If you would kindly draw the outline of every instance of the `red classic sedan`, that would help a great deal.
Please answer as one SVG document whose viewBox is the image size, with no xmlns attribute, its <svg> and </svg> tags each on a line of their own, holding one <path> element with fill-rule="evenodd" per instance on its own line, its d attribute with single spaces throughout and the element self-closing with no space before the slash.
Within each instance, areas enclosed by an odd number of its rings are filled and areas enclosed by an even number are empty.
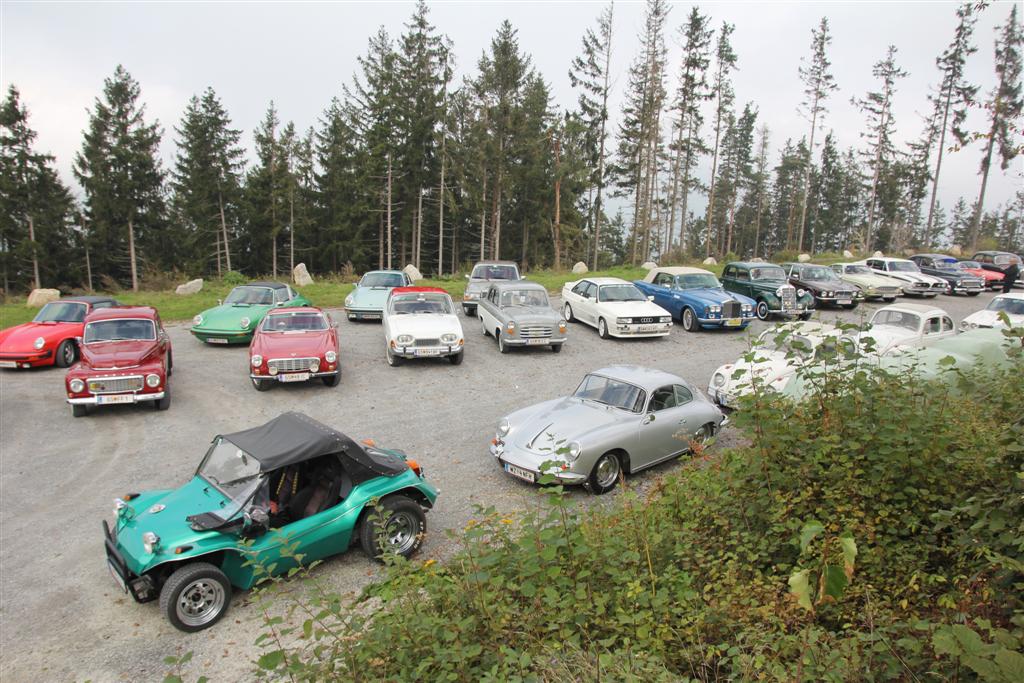
<svg viewBox="0 0 1024 683">
<path fill-rule="evenodd" d="M 85 416 L 89 406 L 146 402 L 152 402 L 158 410 L 166 410 L 170 404 L 169 377 L 172 373 L 173 361 L 171 342 L 162 325 L 156 309 L 146 306 L 106 308 L 92 312 L 85 318 L 81 346 L 81 360 L 68 371 L 65 379 L 67 398 L 75 417 Z"/>
<path fill-rule="evenodd" d="M 115 299 L 101 296 L 81 296 L 65 298 L 45 304 L 32 321 L 0 331 L 0 368 L 25 368 L 47 366 L 69 367 L 79 355 L 76 339 L 82 335 L 85 317 L 92 311 L 120 305 Z"/>
<path fill-rule="evenodd" d="M 957 268 L 969 274 L 981 277 L 985 280 L 985 287 L 993 289 L 1001 289 L 1004 277 L 1003 273 L 984 269 L 979 261 L 965 260 L 961 260 L 954 263 Z"/>
<path fill-rule="evenodd" d="M 321 378 L 324 384 L 330 387 L 337 386 L 340 381 L 339 347 L 335 323 L 320 308 L 303 306 L 274 309 L 267 315 L 256 329 L 250 347 L 250 377 L 254 387 L 259 391 L 265 391 L 275 382 L 303 382 L 315 378 Z"/>
</svg>

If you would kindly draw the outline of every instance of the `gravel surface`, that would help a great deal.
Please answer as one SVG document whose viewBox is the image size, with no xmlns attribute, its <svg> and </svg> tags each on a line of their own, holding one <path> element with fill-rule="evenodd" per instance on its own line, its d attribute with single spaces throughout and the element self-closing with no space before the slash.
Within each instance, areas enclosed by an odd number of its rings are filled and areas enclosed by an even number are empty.
<svg viewBox="0 0 1024 683">
<path fill-rule="evenodd" d="M 386 363 L 381 325 L 348 322 L 340 310 L 330 311 L 339 322 L 343 376 L 337 389 L 317 383 L 278 386 L 258 394 L 247 379 L 247 348 L 203 347 L 182 324 L 168 327 L 174 346 L 173 405 L 164 414 L 145 406 L 113 406 L 76 420 L 63 400 L 63 370 L 0 371 L 0 679 L 13 682 L 63 680 L 126 681 L 161 680 L 167 670 L 163 657 L 193 651 L 194 658 L 185 671 L 187 681 L 203 674 L 217 681 L 244 680 L 260 650 L 252 645 L 261 630 L 262 612 L 249 593 L 236 592 L 229 615 L 212 629 L 192 635 L 178 632 L 165 621 L 155 603 L 138 605 L 116 587 L 105 566 L 100 521 L 111 518 L 112 499 L 131 491 L 176 487 L 191 477 L 212 436 L 254 426 L 286 410 L 302 411 L 358 439 L 368 438 L 403 449 L 421 463 L 442 494 L 428 517 L 429 531 L 420 558 L 444 558 L 455 546 L 444 530 L 461 530 L 474 515 L 474 505 L 492 506 L 510 515 L 539 504 L 538 490 L 502 473 L 486 450 L 498 418 L 514 409 L 571 392 L 586 371 L 614 363 L 649 365 L 681 375 L 703 391 L 714 368 L 733 360 L 747 347 L 749 334 L 729 330 L 686 334 L 677 324 L 667 339 L 601 341 L 592 328 L 576 323 L 561 355 L 545 349 L 522 349 L 500 356 L 493 339 L 483 337 L 475 320 L 463 319 L 467 342 L 465 363 L 454 367 L 445 360 L 423 360 L 391 369 Z M 316 568 L 316 577 L 339 593 L 357 592 L 380 571 L 356 549 Z M 933 302 L 959 320 L 988 303 L 991 293 L 972 298 L 940 296 Z M 643 488 L 681 465 L 675 461 L 630 478 L 630 485 Z M 880 305 L 866 304 L 852 312 L 821 311 L 820 319 L 858 321 Z M 739 442 L 737 434 L 727 428 L 715 449 Z M 596 499 L 577 489 L 571 499 L 591 505 Z M 758 321 L 749 329 L 754 335 L 766 327 Z"/>
</svg>

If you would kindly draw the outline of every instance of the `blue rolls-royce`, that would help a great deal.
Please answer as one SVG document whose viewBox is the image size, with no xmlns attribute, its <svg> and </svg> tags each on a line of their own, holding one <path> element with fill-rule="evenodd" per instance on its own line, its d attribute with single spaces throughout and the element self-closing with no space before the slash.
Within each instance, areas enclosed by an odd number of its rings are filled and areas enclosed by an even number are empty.
<svg viewBox="0 0 1024 683">
<path fill-rule="evenodd" d="M 748 297 L 725 291 L 714 274 L 706 270 L 689 267 L 658 267 L 649 271 L 644 279 L 634 281 L 635 285 L 658 305 L 671 312 L 672 316 L 689 332 L 699 331 L 703 328 L 726 328 L 745 329 L 756 317 L 755 310 L 756 302 Z"/>
</svg>

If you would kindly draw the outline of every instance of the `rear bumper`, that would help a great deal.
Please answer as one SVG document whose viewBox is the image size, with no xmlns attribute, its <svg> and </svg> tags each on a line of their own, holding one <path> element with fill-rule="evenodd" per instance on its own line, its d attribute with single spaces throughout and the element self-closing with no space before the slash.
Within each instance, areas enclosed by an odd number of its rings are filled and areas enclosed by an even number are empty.
<svg viewBox="0 0 1024 683">
<path fill-rule="evenodd" d="M 381 320 L 383 316 L 383 308 L 356 308 L 346 307 L 345 309 L 347 317 L 351 320 Z"/>
<path fill-rule="evenodd" d="M 165 391 L 149 393 L 134 393 L 112 394 L 95 395 L 81 398 L 67 398 L 66 402 L 72 405 L 114 405 L 118 404 L 117 402 L 111 403 L 101 403 L 99 399 L 103 396 L 128 396 L 132 397 L 131 403 L 136 403 L 160 400 L 165 397 Z"/>
</svg>

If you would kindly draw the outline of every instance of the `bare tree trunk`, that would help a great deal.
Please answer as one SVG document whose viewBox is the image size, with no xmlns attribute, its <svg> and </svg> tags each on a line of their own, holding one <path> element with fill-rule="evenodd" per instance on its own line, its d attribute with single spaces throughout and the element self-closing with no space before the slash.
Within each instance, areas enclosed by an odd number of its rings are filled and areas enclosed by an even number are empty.
<svg viewBox="0 0 1024 683">
<path fill-rule="evenodd" d="M 711 247 L 713 236 L 712 230 L 713 226 L 712 221 L 716 197 L 715 195 L 717 187 L 716 178 L 720 144 L 721 126 L 721 92 L 719 92 L 719 110 L 716 116 L 715 141 L 713 151 L 713 164 L 710 178 L 711 182 L 709 194 L 709 199 L 706 217 L 706 257 L 711 257 Z"/>
<path fill-rule="evenodd" d="M 378 237 L 378 269 L 384 269 L 384 216 L 382 213 L 379 218 Z"/>
<path fill-rule="evenodd" d="M 444 215 L 445 193 L 445 176 L 446 168 L 445 145 L 446 137 L 442 137 L 441 159 L 440 182 L 439 221 L 438 250 L 438 276 L 443 276 L 444 272 Z"/>
<path fill-rule="evenodd" d="M 493 257 L 495 260 L 500 259 L 501 217 L 501 201 L 503 190 L 502 182 L 503 178 L 504 144 L 504 138 L 499 143 L 498 167 L 497 171 L 494 195 L 494 208 L 492 228 L 494 234 L 492 247 L 493 251 Z"/>
<path fill-rule="evenodd" d="M 26 215 L 29 233 L 29 240 L 31 243 L 34 280 L 34 288 L 37 289 L 41 288 L 37 251 L 34 234 L 34 221 L 32 215 Z"/>
<path fill-rule="evenodd" d="M 810 137 L 808 149 L 807 165 L 804 172 L 803 193 L 803 197 L 798 234 L 798 251 L 802 251 L 803 247 L 803 241 L 809 196 L 809 186 L 811 170 L 813 165 L 814 143 L 816 128 L 816 122 L 818 111 L 819 96 L 816 93 L 812 108 L 812 117 Z"/>
<path fill-rule="evenodd" d="M 392 165 L 391 154 L 388 152 L 387 159 L 388 164 L 387 181 L 387 203 L 386 212 L 387 218 L 386 222 L 387 242 L 387 268 L 392 270 Z"/>
<path fill-rule="evenodd" d="M 223 198 L 222 194 L 218 191 L 218 200 L 221 224 L 222 239 L 223 239 L 226 268 L 228 271 L 232 270 L 230 258 L 230 252 Z"/>
<path fill-rule="evenodd" d="M 485 245 L 486 227 L 487 205 L 486 197 L 487 195 L 487 176 L 485 172 L 482 189 L 481 204 L 480 244 L 479 247 L 479 260 L 485 260 Z"/>
<path fill-rule="evenodd" d="M 129 219 L 128 223 L 129 239 L 129 251 L 132 286 L 132 291 L 137 293 L 138 289 L 137 265 L 134 240 L 134 232 L 133 219 Z"/>
<path fill-rule="evenodd" d="M 561 184 L 560 169 L 560 140 L 556 137 L 554 141 L 555 167 L 555 181 L 554 186 L 555 200 L 553 230 L 554 254 L 554 268 L 556 271 L 561 270 L 560 227 L 560 188 Z"/>
<path fill-rule="evenodd" d="M 416 228 L 415 251 L 415 265 L 417 269 L 421 269 L 422 266 L 421 261 L 422 256 L 421 251 L 423 204 L 423 192 L 420 188 L 418 202 Z"/>
<path fill-rule="evenodd" d="M 289 201 L 290 207 L 289 246 L 289 260 L 290 266 L 289 273 L 294 274 L 295 263 L 294 258 L 294 185 L 290 191 Z"/>
<path fill-rule="evenodd" d="M 932 231 L 935 210 L 937 199 L 937 190 L 943 158 L 944 144 L 952 95 L 952 88 L 947 94 L 943 111 L 942 124 L 937 150 L 937 161 L 933 178 L 928 217 L 927 217 L 925 233 L 927 244 L 930 247 L 933 242 Z"/>
<path fill-rule="evenodd" d="M 988 138 L 986 151 L 982 168 L 982 181 L 979 195 L 972 220 L 970 235 L 970 249 L 972 252 L 976 249 L 980 231 L 984 200 L 993 152 L 994 142 L 996 134 L 996 125 L 997 119 L 994 114 L 992 127 Z"/>
<path fill-rule="evenodd" d="M 272 233 L 273 238 L 272 249 L 272 263 L 273 279 L 276 279 L 278 270 L 277 261 L 277 237 L 278 237 L 276 233 Z"/>
<path fill-rule="evenodd" d="M 216 260 L 218 277 L 223 277 L 222 268 L 220 242 L 220 236 L 219 231 L 215 231 L 215 256 Z"/>
<path fill-rule="evenodd" d="M 874 162 L 874 170 L 870 196 L 868 221 L 864 241 L 864 246 L 865 250 L 870 250 L 871 237 L 874 231 L 874 224 L 875 212 L 877 204 L 877 188 L 880 177 L 880 167 L 882 151 L 882 133 L 885 129 L 886 123 L 886 114 L 888 109 L 889 97 L 889 88 L 886 88 L 885 97 L 882 108 L 882 113 L 879 126 L 879 139 L 877 144 Z"/>
</svg>

